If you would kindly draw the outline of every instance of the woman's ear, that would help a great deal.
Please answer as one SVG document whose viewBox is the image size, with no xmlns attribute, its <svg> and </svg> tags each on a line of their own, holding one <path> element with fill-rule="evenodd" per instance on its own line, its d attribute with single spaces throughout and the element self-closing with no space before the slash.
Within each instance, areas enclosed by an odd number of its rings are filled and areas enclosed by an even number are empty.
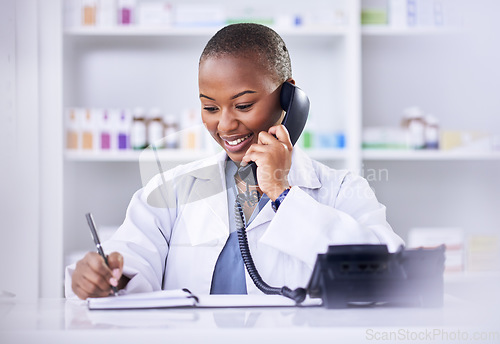
<svg viewBox="0 0 500 344">
<path fill-rule="evenodd" d="M 295 85 L 295 80 L 292 78 L 290 78 L 287 80 L 286 81 L 291 83 L 291 84 Z"/>
</svg>

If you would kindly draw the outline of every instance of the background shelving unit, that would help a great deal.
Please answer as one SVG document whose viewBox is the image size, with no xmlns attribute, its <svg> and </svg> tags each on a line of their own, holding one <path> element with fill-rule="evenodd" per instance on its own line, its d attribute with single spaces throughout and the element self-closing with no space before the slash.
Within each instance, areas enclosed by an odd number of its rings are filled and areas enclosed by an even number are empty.
<svg viewBox="0 0 500 344">
<path fill-rule="evenodd" d="M 106 28 L 98 27 L 71 27 L 63 29 L 64 64 L 63 75 L 63 107 L 132 108 L 139 105 L 146 108 L 157 106 L 179 115 L 186 108 L 200 108 L 197 96 L 197 66 L 199 55 L 207 41 L 220 27 L 164 27 L 150 28 L 131 26 Z M 346 136 L 346 149 L 312 149 L 307 151 L 311 156 L 332 166 L 359 170 L 360 150 L 359 146 L 360 128 L 359 76 L 360 39 L 358 18 L 359 2 L 345 3 L 347 17 L 344 25 L 322 27 L 308 26 L 297 28 L 276 28 L 286 41 L 291 54 L 296 82 L 308 92 L 311 101 L 311 115 L 328 129 L 342 131 Z M 145 165 L 154 164 L 156 157 L 152 152 L 90 152 L 78 150 L 64 152 L 64 256 L 76 251 L 93 249 L 82 217 L 85 212 L 92 211 L 100 225 L 119 225 L 123 219 L 128 202 L 133 192 L 143 184 Z M 165 168 L 189 162 L 213 154 L 211 149 L 194 151 L 178 150 L 158 150 L 159 158 Z M 329 79 L 329 83 L 317 83 L 320 78 Z M 322 1 L 312 1 L 310 6 L 319 5 Z"/>
<path fill-rule="evenodd" d="M 404 107 L 416 105 L 439 118 L 441 130 L 474 130 L 498 135 L 500 126 L 498 103 L 493 93 L 500 85 L 497 79 L 500 72 L 494 61 L 500 56 L 494 42 L 498 42 L 498 24 L 491 14 L 499 5 L 485 0 L 478 3 L 464 1 L 459 3 L 464 17 L 463 27 L 459 29 L 440 28 L 394 29 L 383 26 L 362 28 L 362 61 L 363 127 L 395 127 L 400 124 Z M 498 222 L 494 215 L 500 203 L 496 176 L 500 170 L 499 153 L 491 149 L 475 150 L 462 148 L 444 151 L 394 151 L 365 149 L 362 153 L 362 169 L 368 176 L 375 176 L 370 182 L 380 201 L 387 206 L 388 221 L 404 238 L 412 227 L 454 227 L 463 229 L 467 237 L 484 235 L 498 237 Z"/>
<path fill-rule="evenodd" d="M 194 36 L 211 37 L 216 30 L 213 28 L 198 27 L 190 28 L 180 27 L 141 27 L 134 26 L 130 27 L 80 27 L 66 28 L 63 33 L 68 36 L 151 36 L 176 36 L 187 37 Z M 320 28 L 316 27 L 296 28 L 287 28 L 280 30 L 280 34 L 284 36 L 345 36 L 348 32 L 347 27 L 342 27 L 326 27 Z"/>
<path fill-rule="evenodd" d="M 90 162 L 94 161 L 113 162 L 131 162 L 136 163 L 141 160 L 150 161 L 154 161 L 158 158 L 163 161 L 167 160 L 183 162 L 187 163 L 195 160 L 204 158 L 216 152 L 201 150 L 175 149 L 169 150 L 163 149 L 157 151 L 157 155 L 152 151 L 139 151 L 129 150 L 122 152 L 99 152 L 71 151 L 69 150 L 65 152 L 65 160 L 75 162 Z M 343 161 L 347 159 L 347 152 L 343 149 L 308 149 L 304 151 L 314 159 L 320 160 Z"/>
<path fill-rule="evenodd" d="M 366 176 L 381 201 L 387 206 L 389 222 L 404 239 L 412 226 L 461 226 L 469 233 L 498 233 L 497 209 L 500 204 L 497 177 L 500 170 L 500 152 L 442 151 L 386 151 L 361 149 L 362 127 L 375 125 L 398 126 L 403 107 L 417 104 L 439 116 L 442 128 L 456 128 L 486 130 L 500 128 L 500 107 L 497 101 L 500 73 L 497 65 L 500 55 L 495 45 L 498 25 L 486 26 L 478 24 L 490 12 L 471 0 L 467 2 L 466 10 L 471 19 L 470 26 L 479 27 L 478 31 L 428 28 L 396 29 L 383 26 L 362 27 L 359 18 L 362 0 L 344 1 L 347 15 L 346 25 L 324 28 L 277 29 L 287 42 L 291 52 L 295 78 L 300 86 L 307 91 L 312 103 L 311 119 L 344 132 L 346 136 L 346 149 L 314 149 L 306 151 L 311 157 L 336 168 L 346 168 Z M 197 90 L 197 60 L 204 45 L 217 28 L 159 28 L 118 27 L 114 28 L 68 28 L 60 30 L 63 61 L 61 96 L 63 104 L 59 119 L 61 123 L 63 109 L 70 107 L 111 107 L 160 106 L 180 115 L 183 107 L 198 107 Z M 63 252 L 65 256 L 75 251 L 93 249 L 83 217 L 84 212 L 92 211 L 99 225 L 119 225 L 123 219 L 130 196 L 142 185 L 140 163 L 154 163 L 155 157 L 151 154 L 132 151 L 118 154 L 74 151 L 65 151 L 63 155 L 61 190 L 64 237 Z M 159 152 L 160 158 L 173 166 L 207 156 L 207 151 L 165 151 Z M 470 61 L 481 61 L 481 65 L 471 66 Z M 500 5 L 488 2 L 498 10 Z"/>
</svg>

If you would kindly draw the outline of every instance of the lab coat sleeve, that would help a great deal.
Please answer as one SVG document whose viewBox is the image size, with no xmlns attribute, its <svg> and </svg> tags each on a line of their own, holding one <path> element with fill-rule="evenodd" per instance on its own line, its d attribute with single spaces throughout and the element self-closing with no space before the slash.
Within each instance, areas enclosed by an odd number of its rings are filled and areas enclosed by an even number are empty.
<svg viewBox="0 0 500 344">
<path fill-rule="evenodd" d="M 312 269 L 316 259 L 317 254 L 326 252 L 329 245 L 352 244 L 386 244 L 391 252 L 395 251 L 403 242 L 394 232 L 386 220 L 385 207 L 378 202 L 373 191 L 364 178 L 348 173 L 343 179 L 340 187 L 323 184 L 322 188 L 329 191 L 320 193 L 308 192 L 298 187 L 293 187 L 287 195 L 260 241 L 304 262 Z"/>
<path fill-rule="evenodd" d="M 152 206 L 149 198 L 155 186 L 153 183 L 136 192 L 131 199 L 124 222 L 113 236 L 107 241 L 103 243 L 103 248 L 106 253 L 119 252 L 124 258 L 123 274 L 131 279 L 124 290 L 126 293 L 147 292 L 161 289 L 164 272 L 169 246 L 170 233 L 175 217 L 175 208 L 161 207 Z M 65 284 L 66 296 L 70 298 L 75 296 L 71 289 L 71 279 L 75 266 L 71 265 L 66 270 L 66 280 Z"/>
</svg>

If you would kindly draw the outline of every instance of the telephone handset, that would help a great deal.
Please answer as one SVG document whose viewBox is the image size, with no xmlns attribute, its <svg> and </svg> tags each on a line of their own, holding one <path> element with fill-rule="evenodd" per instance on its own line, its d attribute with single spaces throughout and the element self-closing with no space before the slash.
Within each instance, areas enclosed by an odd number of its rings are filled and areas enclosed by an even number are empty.
<svg viewBox="0 0 500 344">
<path fill-rule="evenodd" d="M 282 123 L 287 129 L 289 133 L 292 145 L 295 145 L 305 126 L 308 116 L 310 104 L 309 100 L 306 94 L 303 90 L 289 82 L 284 82 L 280 94 L 280 105 L 285 112 L 285 116 Z M 257 185 L 257 176 L 256 172 L 257 166 L 254 161 L 238 169 L 238 173 L 241 179 L 250 185 Z"/>
<path fill-rule="evenodd" d="M 235 200 L 235 217 L 240 249 L 243 260 L 249 274 L 257 288 L 266 294 L 282 295 L 292 299 L 297 303 L 301 303 L 305 299 L 307 291 L 303 288 L 299 288 L 292 290 L 285 286 L 280 288 L 272 287 L 263 281 L 255 266 L 252 258 L 250 252 L 246 234 L 246 230 L 241 203 L 247 200 L 240 193 Z M 292 146 L 296 143 L 305 126 L 308 116 L 310 103 L 308 98 L 304 91 L 289 82 L 285 82 L 282 86 L 280 94 L 280 103 L 282 108 L 285 112 L 285 116 L 282 123 L 287 129 L 289 133 Z M 238 173 L 240 177 L 247 185 L 248 192 L 248 185 L 257 185 L 257 176 L 256 172 L 257 166 L 253 161 L 245 166 L 238 169 Z"/>
</svg>

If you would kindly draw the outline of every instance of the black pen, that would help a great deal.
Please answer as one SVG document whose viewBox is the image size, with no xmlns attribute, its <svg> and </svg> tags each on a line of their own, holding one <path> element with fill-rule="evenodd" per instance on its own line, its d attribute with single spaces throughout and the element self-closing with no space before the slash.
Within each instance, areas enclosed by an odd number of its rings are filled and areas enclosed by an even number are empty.
<svg viewBox="0 0 500 344">
<path fill-rule="evenodd" d="M 102 248 L 96 229 L 92 214 L 87 212 L 86 217 L 87 221 L 90 228 L 91 234 L 97 249 L 97 251 L 104 260 L 107 266 L 109 267 L 108 260 Z M 114 294 L 116 296 L 118 295 L 118 291 L 116 287 L 115 286 L 111 286 Z"/>
</svg>

